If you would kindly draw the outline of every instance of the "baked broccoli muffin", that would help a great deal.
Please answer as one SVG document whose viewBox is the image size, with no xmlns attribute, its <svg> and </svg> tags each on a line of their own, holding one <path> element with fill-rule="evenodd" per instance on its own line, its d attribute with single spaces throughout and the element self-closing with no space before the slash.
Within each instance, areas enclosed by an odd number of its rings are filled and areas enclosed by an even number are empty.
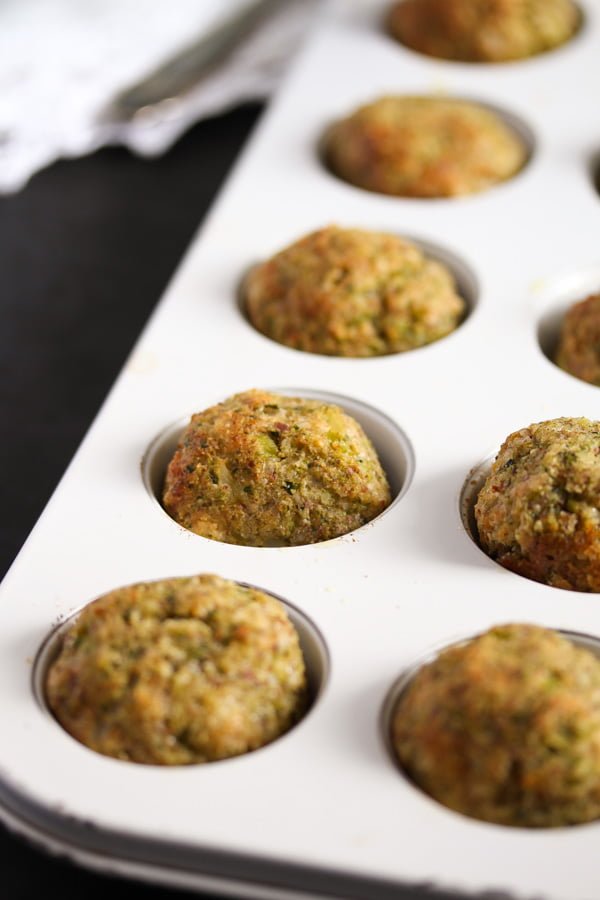
<svg viewBox="0 0 600 900">
<path fill-rule="evenodd" d="M 384 194 L 422 198 L 451 197 L 479 192 L 515 175 L 527 162 L 527 150 L 521 138 L 496 114 L 480 105 L 462 100 L 428 96 L 386 96 L 362 107 L 330 128 L 324 139 L 324 154 L 327 165 L 339 177 L 359 187 Z"/>
<path fill-rule="evenodd" d="M 198 534 L 224 542 L 254 546 L 279 546 L 309 544 L 330 539 L 354 530 L 374 518 L 390 504 L 390 488 L 375 451 L 360 425 L 338 407 L 316 401 L 251 389 L 193 416 L 167 469 L 163 497 L 164 508 L 182 526 Z"/>
<path fill-rule="evenodd" d="M 304 663 L 297 635 L 281 603 L 269 595 L 210 574 L 133 585 L 113 590 L 85 608 L 65 636 L 59 655 L 48 671 L 46 689 L 49 706 L 60 723 L 74 738 L 101 754 L 140 763 L 170 765 L 202 763 L 239 755 L 266 745 L 291 728 L 303 714 L 307 704 L 307 686 Z"/>
<path fill-rule="evenodd" d="M 440 263 L 427 259 L 417 247 L 395 235 L 331 226 L 305 236 L 264 263 L 255 267 L 247 278 L 244 289 L 247 311 L 252 324 L 269 338 L 298 350 L 347 357 L 366 357 L 406 351 L 432 342 L 455 330 L 465 313 L 465 301 L 458 295 L 452 274 Z"/>
<path fill-rule="evenodd" d="M 550 630 L 530 625 L 512 624 L 495 627 L 468 643 L 451 647 L 419 671 L 401 697 L 392 716 L 392 742 L 400 763 L 417 785 L 445 806 L 471 817 L 503 825 L 530 827 L 561 826 L 592 821 L 600 816 L 600 661 L 592 654 Z"/>
<path fill-rule="evenodd" d="M 572 306 L 563 319 L 556 359 L 556 363 L 565 371 L 584 381 L 600 386 L 600 294 L 596 294 Z"/>
<path fill-rule="evenodd" d="M 482 549 L 503 566 L 529 578 L 554 586 L 579 591 L 600 592 L 600 423 L 581 418 L 559 418 L 529 426 L 510 435 L 501 447 L 475 505 L 475 516 Z"/>
<path fill-rule="evenodd" d="M 555 48 L 571 38 L 580 26 L 580 16 L 577 6 L 570 0 L 403 0 L 393 5 L 389 13 L 387 24 L 389 32 L 405 45 L 421 53 L 434 57 L 471 62 L 502 62 L 533 56 Z"/>
</svg>

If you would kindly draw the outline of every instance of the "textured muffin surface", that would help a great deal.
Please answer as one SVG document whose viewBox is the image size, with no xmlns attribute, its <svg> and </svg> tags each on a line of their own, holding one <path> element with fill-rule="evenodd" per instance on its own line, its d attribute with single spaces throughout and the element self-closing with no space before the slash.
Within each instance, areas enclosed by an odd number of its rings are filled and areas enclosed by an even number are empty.
<svg viewBox="0 0 600 900">
<path fill-rule="evenodd" d="M 555 48 L 571 38 L 580 25 L 580 16 L 577 6 L 570 0 L 401 0 L 390 9 L 387 25 L 392 35 L 405 45 L 421 53 L 435 57 L 472 62 L 502 62 L 533 56 Z"/>
<path fill-rule="evenodd" d="M 433 342 L 454 330 L 464 316 L 465 304 L 457 292 L 452 275 L 442 264 L 428 259 L 413 244 L 394 235 L 331 226 L 309 234 L 252 270 L 245 284 L 246 307 L 250 320 L 257 329 L 272 339 L 295 349 L 314 353 L 351 357 L 365 357 L 406 351 Z"/>
<path fill-rule="evenodd" d="M 600 294 L 596 294 L 572 306 L 563 319 L 556 359 L 556 363 L 565 371 L 586 382 L 600 386 Z"/>
<path fill-rule="evenodd" d="M 84 609 L 66 635 L 58 657 L 49 670 L 46 687 L 48 703 L 57 719 L 74 738 L 101 754 L 140 763 L 170 765 L 201 763 L 239 755 L 263 746 L 287 731 L 302 716 L 307 704 L 307 687 L 304 663 L 297 634 L 281 603 L 268 594 L 209 574 L 126 586 L 106 594 Z"/>
<path fill-rule="evenodd" d="M 527 577 L 558 587 L 591 592 L 600 592 L 600 423 L 581 418 L 559 418 L 529 426 L 510 435 L 501 447 L 475 505 L 475 516 L 482 548 L 503 566 Z"/>
<path fill-rule="evenodd" d="M 230 543 L 257 546 L 282 546 L 314 543 L 342 535 L 370 521 L 390 504 L 390 488 L 374 449 L 360 425 L 338 407 L 315 400 L 283 396 L 264 391 L 254 390 L 233 396 L 222 403 L 193 416 L 168 467 L 162 501 L 167 512 L 185 528 L 209 538 Z"/>
<path fill-rule="evenodd" d="M 330 128 L 325 137 L 324 153 L 329 168 L 341 178 L 364 189 L 385 194 L 424 198 L 449 197 L 479 192 L 515 175 L 527 161 L 527 151 L 521 138 L 492 111 L 477 104 L 461 100 L 426 96 L 386 96 L 362 107 Z"/>
<path fill-rule="evenodd" d="M 494 823 L 527 827 L 552 827 L 587 822 L 600 817 L 600 660 L 553 631 L 530 625 L 512 624 L 496 627 L 465 644 L 451 647 L 418 672 L 398 701 L 392 720 L 392 741 L 401 764 L 412 779 L 439 802 L 460 813 Z"/>
</svg>

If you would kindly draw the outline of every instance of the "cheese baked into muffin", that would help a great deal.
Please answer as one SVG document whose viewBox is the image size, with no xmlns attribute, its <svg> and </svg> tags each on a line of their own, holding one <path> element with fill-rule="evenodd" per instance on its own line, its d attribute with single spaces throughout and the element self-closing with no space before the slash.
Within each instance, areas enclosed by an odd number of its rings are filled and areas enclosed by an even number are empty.
<svg viewBox="0 0 600 900">
<path fill-rule="evenodd" d="M 555 48 L 570 39 L 580 26 L 580 12 L 572 0 L 402 0 L 393 5 L 388 16 L 387 25 L 389 32 L 403 44 L 421 53 L 434 57 L 471 62 L 502 62 L 530 57 Z"/>
<path fill-rule="evenodd" d="M 501 447 L 475 505 L 475 516 L 481 545 L 485 552 L 505 567 L 526 577 L 558 587 L 579 591 L 600 592 L 600 423 L 581 418 L 560 418 L 531 425 L 510 435 Z"/>
<path fill-rule="evenodd" d="M 256 328 L 271 339 L 295 349 L 314 353 L 350 357 L 366 357 L 407 351 L 435 341 L 453 331 L 465 315 L 465 302 L 458 294 L 452 274 L 444 265 L 428 258 L 410 242 L 391 234 L 331 226 L 307 235 L 252 270 L 243 287 L 248 318 Z"/>
<path fill-rule="evenodd" d="M 504 825 L 528 827 L 554 827 L 586 822 L 600 818 L 600 662 L 597 657 L 551 630 L 530 625 L 510 624 L 496 627 L 466 643 L 450 647 L 418 672 L 401 696 L 392 718 L 392 743 L 402 767 L 416 784 L 438 801 L 453 810 L 478 819 Z"/>
<path fill-rule="evenodd" d="M 364 106 L 330 127 L 324 138 L 324 158 L 331 171 L 347 182 L 370 191 L 399 196 L 424 198 L 451 197 L 482 191 L 515 175 L 527 163 L 528 151 L 521 137 L 490 109 L 465 100 L 428 96 L 386 96 Z"/>
<path fill-rule="evenodd" d="M 391 501 L 389 485 L 374 448 L 358 422 L 336 406 L 316 400 L 284 396 L 260 390 L 252 390 L 238 395 L 193 416 L 167 469 L 163 495 L 163 507 L 182 526 L 205 537 L 229 543 L 256 546 L 285 546 L 315 543 L 342 535 L 364 525 L 385 509 Z"/>
<path fill-rule="evenodd" d="M 556 363 L 565 371 L 586 382 L 600 386 L 600 294 L 595 294 L 580 302 L 573 305 L 568 311 L 563 319 L 556 357 Z"/>
<path fill-rule="evenodd" d="M 242 754 L 266 745 L 291 728 L 305 712 L 308 696 L 304 662 L 297 634 L 282 604 L 269 594 L 209 574 L 176 578 L 118 588 L 86 606 L 67 633 L 58 656 L 49 669 L 46 686 L 47 701 L 56 718 L 74 738 L 101 754 L 145 764 L 178 765 L 208 762 Z"/>
</svg>

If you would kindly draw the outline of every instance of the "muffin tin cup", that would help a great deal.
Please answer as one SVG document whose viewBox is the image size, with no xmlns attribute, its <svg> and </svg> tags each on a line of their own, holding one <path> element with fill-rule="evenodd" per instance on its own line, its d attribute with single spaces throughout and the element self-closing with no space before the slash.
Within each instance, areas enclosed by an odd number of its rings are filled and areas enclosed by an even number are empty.
<svg viewBox="0 0 600 900">
<path fill-rule="evenodd" d="M 600 293 L 600 264 L 581 268 L 549 278 L 540 288 L 537 306 L 538 315 L 536 332 L 540 349 L 548 361 L 556 365 L 555 358 L 558 347 L 562 324 L 565 314 L 572 305 L 592 295 Z"/>
<path fill-rule="evenodd" d="M 320 401 L 325 404 L 338 406 L 360 424 L 373 445 L 388 479 L 392 497 L 390 505 L 381 513 L 367 524 L 371 524 L 384 515 L 402 498 L 409 489 L 414 473 L 415 464 L 414 453 L 408 438 L 396 423 L 374 407 L 349 397 L 309 388 L 268 387 L 268 391 L 290 397 L 298 397 Z M 166 428 L 152 441 L 143 457 L 141 465 L 142 478 L 149 493 L 162 509 L 161 498 L 167 466 L 177 448 L 180 439 L 193 414 L 181 419 Z"/>
<path fill-rule="evenodd" d="M 306 615 L 283 598 L 258 586 L 241 583 L 242 587 L 258 590 L 271 596 L 282 604 L 297 633 L 305 664 L 309 698 L 309 704 L 302 717 L 293 727 L 297 727 L 309 714 L 326 688 L 330 666 L 330 656 L 324 637 L 316 626 Z M 49 669 L 59 656 L 65 636 L 86 606 L 82 607 L 54 628 L 48 635 L 41 645 L 33 663 L 32 674 L 32 690 L 41 709 L 49 716 L 54 717 L 47 700 L 46 685 Z"/>
<path fill-rule="evenodd" d="M 423 791 L 406 772 L 393 746 L 392 731 L 392 724 L 395 713 L 402 698 L 420 671 L 439 657 L 441 653 L 453 648 L 464 646 L 480 636 L 480 633 L 456 638 L 442 645 L 438 645 L 427 650 L 417 659 L 410 663 L 392 684 L 384 700 L 380 715 L 380 724 L 382 739 L 392 765 L 396 767 L 409 784 L 418 791 Z M 600 660 L 600 638 L 593 635 L 570 631 L 563 629 L 557 629 L 557 633 L 578 647 L 587 650 Z M 451 811 L 454 816 L 464 815 L 455 811 Z M 436 801 L 424 792 L 428 799 Z M 501 826 L 505 827 L 516 828 L 519 826 Z M 575 826 L 561 826 L 569 829 Z M 594 823 L 582 823 L 588 825 Z M 526 833 L 531 830 L 525 829 Z"/>
<path fill-rule="evenodd" d="M 386 15 L 382 23 L 382 27 L 389 35 L 390 39 L 398 42 L 409 52 L 423 56 L 428 59 L 440 60 L 447 64 L 469 65 L 475 68 L 501 67 L 514 65 L 518 66 L 537 61 L 541 55 L 543 57 L 549 54 L 559 53 L 579 39 L 581 33 L 586 27 L 586 16 L 585 11 L 579 3 L 573 2 L 578 15 L 578 21 L 575 29 L 570 37 L 555 46 L 551 47 L 532 57 L 524 57 L 513 59 L 500 60 L 492 62 L 483 60 L 462 60 L 440 57 L 432 57 L 424 53 L 419 49 L 406 44 L 393 34 Z"/>
<path fill-rule="evenodd" d="M 600 636 L 600 599 L 521 578 L 490 560 L 472 540 L 472 495 L 465 484 L 475 460 L 519 428 L 562 415 L 600 419 L 600 392 L 548 364 L 537 337 L 544 315 L 592 287 L 598 268 L 599 197 L 589 176 L 600 67 L 600 4 L 582 1 L 586 24 L 575 40 L 554 53 L 508 66 L 474 66 L 431 60 L 405 50 L 380 31 L 385 0 L 333 1 L 194 243 L 39 523 L 2 585 L 0 608 L 0 681 L 3 686 L 3 738 L 0 744 L 0 818 L 54 851 L 106 870 L 241 896 L 372 898 L 429 895 L 425 884 L 455 896 L 542 897 L 546 900 L 597 900 L 600 887 L 596 858 L 600 824 L 532 833 L 494 826 L 451 813 L 408 783 L 392 762 L 382 739 L 381 708 L 393 682 L 432 646 L 447 646 L 459 634 L 473 635 L 499 623 L 528 622 L 574 633 Z M 48 634 L 87 600 L 125 584 L 204 572 L 255 585 L 288 601 L 324 638 L 320 658 L 326 684 L 309 713 L 290 733 L 259 751 L 212 766 L 135 766 L 97 754 L 70 738 L 47 712 L 32 687 L 31 666 Z M 165 464 L 188 415 L 257 385 L 301 385 L 288 393 L 336 401 L 359 420 L 379 451 L 397 497 L 385 512 L 366 526 L 330 541 L 292 548 L 241 547 L 201 538 L 174 524 L 157 501 Z M 291 351 L 256 333 L 240 313 L 236 290 L 250 264 L 329 223 L 406 234 L 466 262 L 475 311 L 454 334 L 420 350 L 368 360 L 341 359 Z M 327 124 L 376 96 L 392 92 L 470 96 L 516 115 L 535 136 L 535 152 L 522 174 L 492 190 L 450 201 L 405 200 L 357 190 L 323 171 L 315 144 Z"/>
<path fill-rule="evenodd" d="M 470 470 L 460 493 L 459 500 L 459 510 L 462 523 L 468 535 L 481 550 L 479 534 L 475 513 L 475 507 L 478 496 L 491 470 L 496 454 L 490 454 Z"/>
<path fill-rule="evenodd" d="M 429 259 L 439 262 L 449 270 L 455 281 L 457 292 L 465 303 L 464 313 L 455 328 L 446 335 L 431 342 L 400 353 L 393 353 L 360 357 L 347 357 L 323 354 L 311 351 L 298 350 L 283 344 L 277 344 L 295 353 L 320 356 L 332 359 L 339 359 L 363 363 L 388 357 L 416 352 L 421 349 L 434 346 L 439 342 L 450 338 L 465 325 L 476 309 L 479 297 L 479 286 L 474 270 L 465 259 L 447 246 L 440 245 L 420 236 L 393 231 L 396 236 L 413 244 Z M 240 313 L 252 329 L 266 340 L 274 340 L 254 326 L 246 309 L 245 286 L 251 271 L 260 264 L 258 262 L 248 268 L 238 286 L 237 297 Z M 385 231 L 381 228 L 366 228 L 367 231 Z M 345 223 L 347 227 L 359 228 L 358 224 Z M 272 248 L 274 253 L 279 252 L 283 247 Z"/>
<path fill-rule="evenodd" d="M 496 189 L 504 184 L 520 177 L 527 169 L 531 163 L 536 151 L 536 135 L 523 117 L 500 105 L 489 101 L 472 93 L 464 94 L 453 94 L 446 99 L 463 101 L 484 109 L 493 114 L 520 139 L 525 150 L 525 158 L 520 168 L 507 178 L 498 180 L 485 189 L 455 196 L 438 195 L 434 196 L 408 196 L 387 194 L 347 180 L 337 173 L 328 156 L 328 128 L 321 136 L 316 145 L 317 158 L 328 175 L 354 190 L 405 201 L 409 199 L 421 203 L 434 201 L 451 203 L 461 199 Z M 416 92 L 425 96 L 435 96 L 441 92 L 435 90 Z M 397 89 L 387 93 L 401 95 L 408 93 Z M 348 115 L 355 111 L 350 108 Z M 332 122 L 329 127 L 336 123 Z"/>
</svg>

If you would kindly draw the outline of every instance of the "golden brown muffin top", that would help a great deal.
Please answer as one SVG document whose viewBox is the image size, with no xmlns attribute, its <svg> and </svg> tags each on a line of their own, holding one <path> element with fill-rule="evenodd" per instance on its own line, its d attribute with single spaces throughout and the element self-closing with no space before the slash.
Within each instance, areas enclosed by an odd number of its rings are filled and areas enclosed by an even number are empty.
<svg viewBox="0 0 600 900">
<path fill-rule="evenodd" d="M 179 523 L 195 533 L 224 542 L 254 546 L 283 546 L 316 543 L 350 532 L 374 518 L 390 504 L 390 489 L 374 448 L 358 422 L 336 406 L 317 400 L 284 396 L 261 390 L 251 390 L 236 396 L 193 416 L 167 469 L 163 497 L 164 508 Z"/>
<path fill-rule="evenodd" d="M 304 664 L 296 632 L 279 600 L 263 592 L 210 574 L 131 585 L 114 590 L 84 608 L 66 634 L 58 657 L 48 671 L 46 690 L 48 703 L 57 719 L 72 736 L 98 753 L 141 763 L 165 765 L 200 763 L 234 756 L 265 745 L 290 728 L 303 713 L 308 698 Z"/>
<path fill-rule="evenodd" d="M 600 662 L 597 657 L 549 629 L 525 624 L 509 624 L 495 627 L 466 643 L 450 647 L 418 672 L 398 702 L 392 721 L 392 740 L 402 766 L 422 789 L 451 809 L 476 818 L 505 825 L 528 827 L 552 827 L 590 821 L 600 817 Z"/>
<path fill-rule="evenodd" d="M 346 181 L 371 191 L 399 196 L 428 198 L 456 196 L 479 192 L 515 175 L 526 163 L 529 154 L 521 138 L 494 111 L 473 102 L 445 97 L 392 95 L 380 98 L 362 107 L 330 127 L 324 139 L 324 152 L 327 163 L 333 172 Z"/>
<path fill-rule="evenodd" d="M 595 294 L 573 305 L 567 312 L 562 323 L 556 358 L 556 362 L 563 370 L 588 383 L 600 386 L 600 294 Z"/>
<path fill-rule="evenodd" d="M 442 264 L 428 258 L 413 244 L 393 234 L 330 226 L 305 236 L 252 270 L 246 281 L 244 290 L 248 315 L 255 327 L 270 338 L 295 349 L 316 353 L 352 357 L 365 357 L 407 351 L 439 339 L 456 328 L 464 314 L 465 304 L 457 292 L 452 275 Z"/>
<path fill-rule="evenodd" d="M 472 62 L 502 62 L 529 57 L 548 51 L 566 42 L 579 29 L 581 17 L 577 6 L 570 0 L 403 0 L 393 5 L 388 15 L 387 26 L 390 33 L 405 45 L 423 54 L 444 59 Z"/>
<path fill-rule="evenodd" d="M 600 423 L 583 418 L 560 418 L 531 425 L 510 435 L 501 447 L 475 505 L 475 514 L 481 545 L 486 552 L 504 566 L 525 576 L 554 586 L 581 591 L 600 592 Z"/>
</svg>

